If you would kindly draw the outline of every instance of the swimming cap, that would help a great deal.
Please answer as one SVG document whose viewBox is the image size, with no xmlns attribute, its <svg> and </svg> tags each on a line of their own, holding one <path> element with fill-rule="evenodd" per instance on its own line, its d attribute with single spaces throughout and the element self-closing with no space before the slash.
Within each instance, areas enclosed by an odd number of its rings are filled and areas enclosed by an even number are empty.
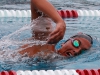
<svg viewBox="0 0 100 75">
<path fill-rule="evenodd" d="M 87 39 L 92 45 L 93 43 L 93 39 L 90 35 L 82 33 L 78 33 L 80 34 L 77 34 L 71 37 L 72 38 L 78 37 Z"/>
</svg>

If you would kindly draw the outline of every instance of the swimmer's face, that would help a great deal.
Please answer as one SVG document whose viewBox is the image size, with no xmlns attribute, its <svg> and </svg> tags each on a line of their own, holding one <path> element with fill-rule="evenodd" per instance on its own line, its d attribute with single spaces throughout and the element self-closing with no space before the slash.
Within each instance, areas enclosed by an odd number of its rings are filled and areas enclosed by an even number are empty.
<svg viewBox="0 0 100 75">
<path fill-rule="evenodd" d="M 75 55 L 81 54 L 79 53 L 83 50 L 88 50 L 91 46 L 91 44 L 87 39 L 83 38 L 76 37 L 71 39 L 70 39 L 66 42 L 62 44 L 62 47 L 59 51 L 58 49 L 58 53 L 64 56 L 68 57 L 73 56 L 77 56 Z M 73 45 L 73 40 L 77 41 L 79 43 L 77 44 L 75 45 L 77 46 Z"/>
</svg>

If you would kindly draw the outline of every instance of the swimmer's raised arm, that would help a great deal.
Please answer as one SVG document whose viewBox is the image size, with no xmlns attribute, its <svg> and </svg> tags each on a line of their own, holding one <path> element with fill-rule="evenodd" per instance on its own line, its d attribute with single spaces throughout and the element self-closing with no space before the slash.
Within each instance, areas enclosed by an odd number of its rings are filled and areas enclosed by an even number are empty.
<svg viewBox="0 0 100 75">
<path fill-rule="evenodd" d="M 31 1 L 31 14 L 32 12 L 31 16 L 31 20 L 35 19 L 39 17 L 39 13 L 38 15 L 37 10 L 35 7 L 32 2 L 32 0 Z"/>
<path fill-rule="evenodd" d="M 50 39 L 49 37 L 48 43 L 56 43 L 62 39 L 64 35 L 66 28 L 66 27 L 65 23 L 61 17 L 58 13 L 57 11 L 51 3 L 46 0 L 31 0 L 31 5 L 32 6 L 34 6 L 45 14 L 49 16 L 56 24 L 56 28 L 50 35 Z M 38 14 L 37 16 L 36 10 L 32 7 L 31 8 L 31 10 L 32 10 L 35 12 L 31 14 L 36 14 L 35 16 L 32 16 L 32 18 L 39 16 Z M 60 36 L 59 37 L 59 35 L 60 35 Z"/>
</svg>

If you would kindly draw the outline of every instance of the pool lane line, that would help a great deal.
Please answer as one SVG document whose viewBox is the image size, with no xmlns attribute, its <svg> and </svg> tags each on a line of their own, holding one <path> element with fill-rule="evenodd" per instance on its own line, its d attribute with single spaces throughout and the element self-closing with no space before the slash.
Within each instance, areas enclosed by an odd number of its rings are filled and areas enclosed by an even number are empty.
<svg viewBox="0 0 100 75">
<path fill-rule="evenodd" d="M 84 16 L 100 16 L 100 10 L 57 10 L 57 11 L 62 18 L 78 18 L 79 16 L 83 17 Z M 0 17 L 31 17 L 31 10 L 8 10 L 4 9 L 6 10 L 0 10 Z"/>
<path fill-rule="evenodd" d="M 13 71 L 15 70 L 5 71 L 0 72 L 0 75 L 100 75 L 100 69 L 75 69 L 77 70 L 71 69 L 66 70 L 68 69 L 63 69 L 61 70 L 31 70 L 33 71 L 28 70 L 22 71 L 24 70 Z"/>
</svg>

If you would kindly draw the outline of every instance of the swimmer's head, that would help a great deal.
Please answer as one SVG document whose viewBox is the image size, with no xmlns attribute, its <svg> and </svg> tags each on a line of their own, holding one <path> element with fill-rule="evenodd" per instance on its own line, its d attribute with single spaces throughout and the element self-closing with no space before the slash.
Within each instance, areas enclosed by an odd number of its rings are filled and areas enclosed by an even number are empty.
<svg viewBox="0 0 100 75">
<path fill-rule="evenodd" d="M 74 56 L 80 54 L 82 50 L 86 50 L 90 49 L 91 45 L 93 44 L 93 40 L 91 36 L 87 34 L 81 33 L 79 33 L 69 38 L 66 42 L 62 44 L 62 48 L 58 51 L 58 53 L 64 56 L 70 57 L 68 56 Z"/>
</svg>

